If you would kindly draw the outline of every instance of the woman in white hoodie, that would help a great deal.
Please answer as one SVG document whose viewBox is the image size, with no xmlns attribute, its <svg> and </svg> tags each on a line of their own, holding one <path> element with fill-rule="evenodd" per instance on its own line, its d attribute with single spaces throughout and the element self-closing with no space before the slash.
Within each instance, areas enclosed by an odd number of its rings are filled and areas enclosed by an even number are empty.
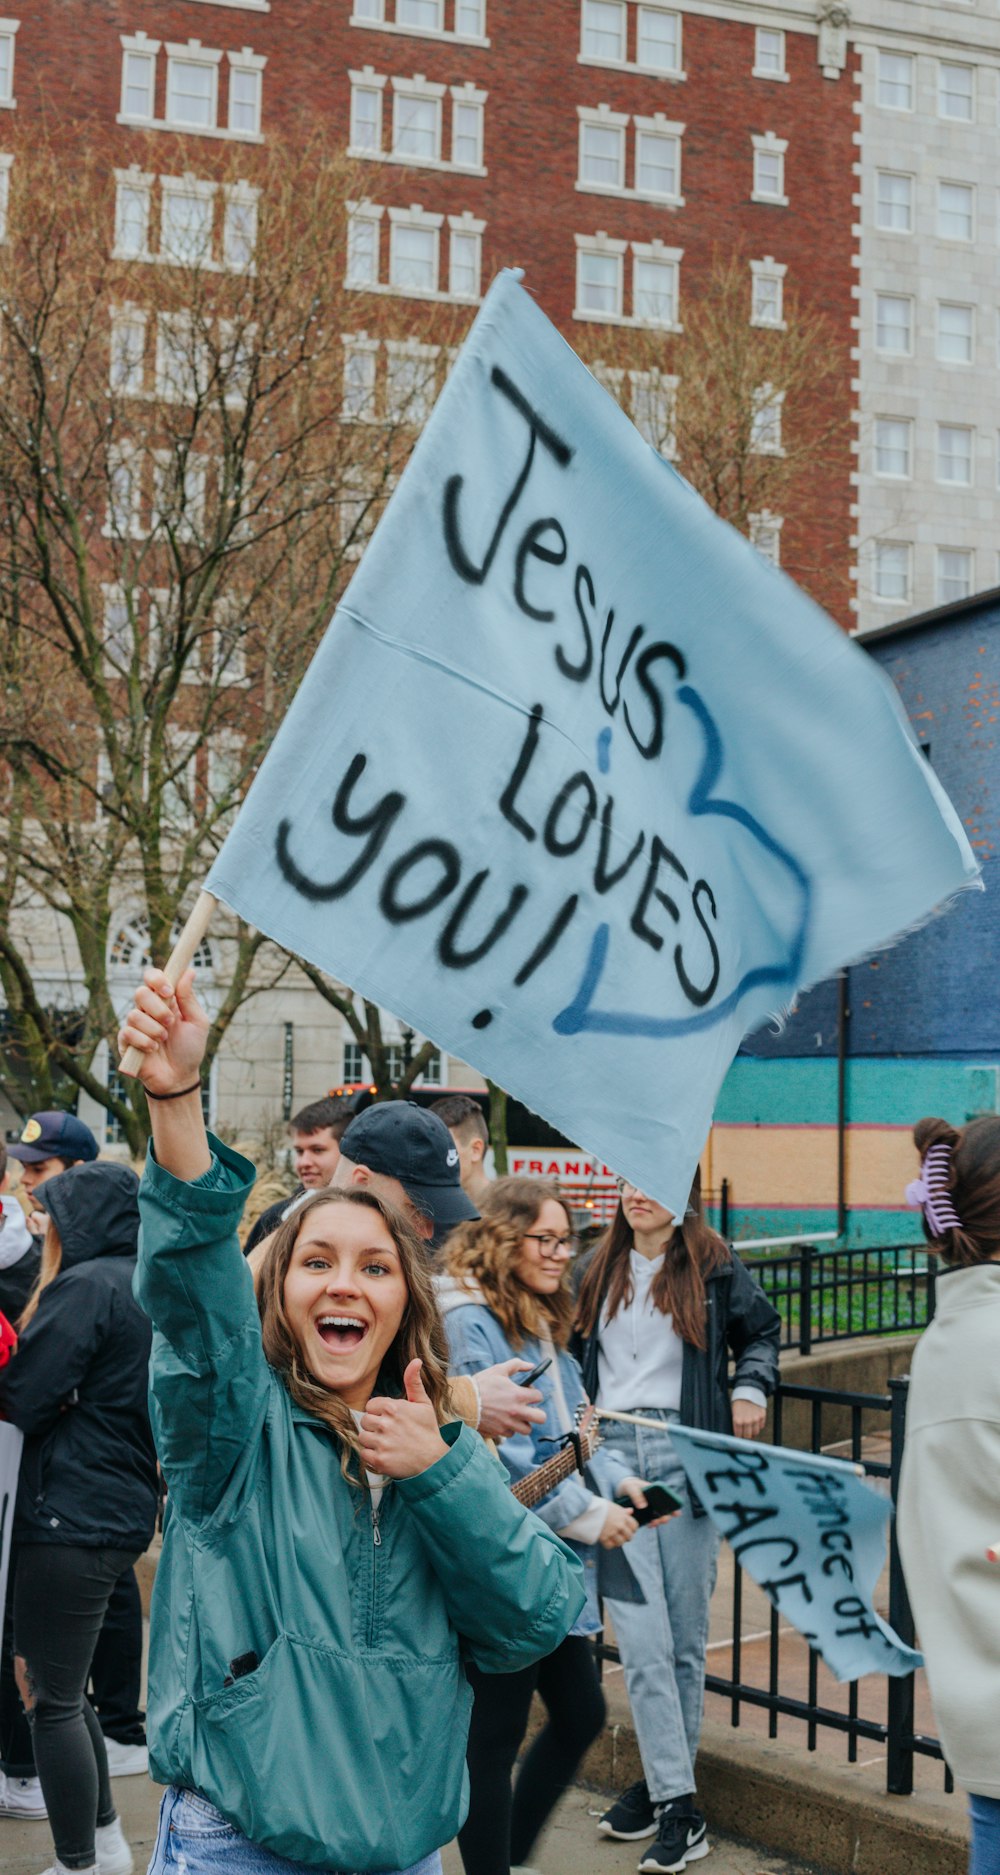
<svg viewBox="0 0 1000 1875">
<path fill-rule="evenodd" d="M 936 1316 L 917 1345 L 911 1368 L 906 1437 L 897 1513 L 901 1556 L 944 1752 L 957 1783 L 968 1792 L 972 1835 L 970 1875 L 1000 1875 L 1000 1571 L 986 1554 L 1000 1535 L 1000 1118 L 984 1115 L 958 1130 L 939 1118 L 919 1121 L 913 1137 L 921 1158 L 921 1177 L 907 1188 L 907 1199 L 922 1208 L 925 1235 L 947 1267 L 937 1290 Z"/>
</svg>

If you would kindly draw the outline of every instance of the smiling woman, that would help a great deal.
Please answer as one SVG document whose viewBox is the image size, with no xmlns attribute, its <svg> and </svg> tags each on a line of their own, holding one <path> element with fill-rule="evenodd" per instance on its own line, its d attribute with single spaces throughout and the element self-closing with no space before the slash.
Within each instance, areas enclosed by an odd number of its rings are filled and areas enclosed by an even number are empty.
<svg viewBox="0 0 1000 1875">
<path fill-rule="evenodd" d="M 151 1622 L 149 1729 L 151 1772 L 167 1787 L 150 1875 L 304 1875 L 305 1869 L 440 1873 L 439 1850 L 464 1820 L 464 1760 L 471 1697 L 462 1661 L 496 1674 L 527 1666 L 559 1645 L 584 1603 L 580 1568 L 568 1550 L 510 1495 L 501 1469 L 469 1427 L 446 1419 L 445 1345 L 422 1246 L 404 1218 L 366 1188 L 317 1192 L 277 1231 L 264 1259 L 259 1306 L 236 1232 L 254 1169 L 204 1130 L 198 1088 L 208 1026 L 187 973 L 175 992 L 161 972 L 149 971 L 119 1039 L 142 1053 L 140 1076 L 151 1102 L 153 1146 L 141 1189 L 142 1235 L 136 1295 L 156 1327 L 150 1389 L 155 1440 L 170 1494 Z"/>
</svg>

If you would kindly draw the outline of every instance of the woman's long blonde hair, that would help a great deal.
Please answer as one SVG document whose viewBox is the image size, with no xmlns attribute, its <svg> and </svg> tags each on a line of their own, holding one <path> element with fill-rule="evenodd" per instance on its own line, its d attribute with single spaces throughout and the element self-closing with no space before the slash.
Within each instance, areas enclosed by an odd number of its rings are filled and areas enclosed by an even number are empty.
<svg viewBox="0 0 1000 1875">
<path fill-rule="evenodd" d="M 564 1347 L 569 1339 L 574 1306 L 569 1288 L 567 1263 L 560 1288 L 549 1296 L 536 1295 L 519 1280 L 515 1268 L 525 1234 L 532 1229 L 546 1200 L 553 1199 L 569 1217 L 565 1202 L 556 1183 L 526 1176 L 511 1176 L 494 1181 L 482 1203 L 481 1219 L 460 1225 L 449 1237 L 442 1252 L 442 1267 L 460 1284 L 478 1286 L 489 1309 L 496 1316 L 510 1345 L 517 1350 L 526 1337 L 536 1337 L 541 1327 L 558 1347 Z"/>
<path fill-rule="evenodd" d="M 321 1205 L 346 1204 L 370 1209 L 384 1222 L 399 1255 L 408 1299 L 397 1334 L 386 1355 L 379 1382 L 388 1392 L 402 1394 L 404 1369 L 415 1358 L 422 1360 L 422 1381 L 440 1424 L 447 1416 L 447 1343 L 436 1302 L 425 1248 L 404 1216 L 368 1188 L 325 1189 L 310 1196 L 276 1231 L 258 1274 L 257 1295 L 265 1357 L 283 1380 L 294 1402 L 327 1424 L 340 1444 L 343 1475 L 352 1483 L 359 1484 L 364 1470 L 359 1464 L 357 1477 L 349 1469 L 352 1458 L 360 1459 L 359 1432 L 350 1407 L 310 1372 L 284 1310 L 284 1285 L 289 1265 L 303 1221 Z"/>
<path fill-rule="evenodd" d="M 17 1333 L 21 1335 L 37 1311 L 42 1293 L 61 1271 L 63 1255 L 61 1240 L 55 1224 L 50 1217 L 47 1223 L 38 1276 L 15 1326 Z"/>
</svg>

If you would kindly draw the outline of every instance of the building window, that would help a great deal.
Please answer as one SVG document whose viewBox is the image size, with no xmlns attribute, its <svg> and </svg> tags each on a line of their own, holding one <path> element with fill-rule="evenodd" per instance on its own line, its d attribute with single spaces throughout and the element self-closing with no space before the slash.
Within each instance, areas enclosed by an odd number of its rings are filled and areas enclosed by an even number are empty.
<svg viewBox="0 0 1000 1875">
<path fill-rule="evenodd" d="M 622 190 L 625 180 L 625 120 L 614 119 L 608 114 L 603 120 L 582 119 L 579 131 L 579 181 L 590 187 Z"/>
<path fill-rule="evenodd" d="M 141 308 L 131 306 L 112 310 L 111 323 L 109 385 L 112 391 L 122 395 L 142 395 L 144 388 L 144 365 L 147 315 Z"/>
<path fill-rule="evenodd" d="M 370 1084 L 370 1066 L 359 1043 L 352 1042 L 343 1044 L 343 1080 L 345 1084 Z M 387 1071 L 391 1080 L 397 1084 L 407 1071 L 408 1063 L 421 1045 L 418 1039 L 414 1037 L 408 1052 L 402 1043 L 391 1043 L 386 1047 Z M 440 1053 L 434 1052 L 418 1079 L 418 1084 L 441 1085 L 442 1065 Z"/>
<path fill-rule="evenodd" d="M 678 380 L 655 369 L 645 370 L 630 370 L 629 375 L 631 391 L 630 406 L 632 421 L 642 437 L 661 455 L 669 458 L 675 454 L 675 412 Z"/>
<path fill-rule="evenodd" d="M 449 292 L 453 298 L 478 301 L 481 290 L 481 248 L 483 223 L 467 214 L 460 217 L 449 217 Z"/>
<path fill-rule="evenodd" d="M 13 81 L 15 50 L 15 38 L 19 22 L 5 21 L 0 32 L 0 104 L 9 106 L 14 104 L 13 89 Z"/>
<path fill-rule="evenodd" d="M 114 674 L 125 675 L 130 669 L 135 640 L 129 603 L 123 588 L 118 585 L 103 585 L 102 589 L 103 605 L 102 644 L 105 664 Z"/>
<path fill-rule="evenodd" d="M 168 124 L 181 128 L 215 129 L 217 121 L 218 64 L 221 55 L 182 56 L 179 49 L 168 49 L 167 105 L 166 116 Z"/>
<path fill-rule="evenodd" d="M 969 598 L 973 589 L 973 555 L 971 550 L 939 548 L 937 552 L 936 587 L 936 598 L 939 605 Z"/>
<path fill-rule="evenodd" d="M 874 544 L 874 596 L 878 599 L 898 604 L 906 604 L 910 602 L 911 582 L 911 546 L 903 543 L 881 541 Z"/>
<path fill-rule="evenodd" d="M 767 256 L 762 261 L 750 261 L 752 285 L 751 324 L 783 329 L 783 285 L 787 266 L 774 261 L 773 257 Z"/>
<path fill-rule="evenodd" d="M 756 201 L 786 205 L 784 160 L 788 145 L 787 141 L 778 139 L 769 131 L 765 136 L 752 136 L 754 162 L 752 199 Z"/>
<path fill-rule="evenodd" d="M 681 67 L 681 19 L 679 14 L 666 11 L 654 6 L 638 5 L 637 10 L 637 30 L 636 63 L 639 68 L 653 72 L 677 74 Z"/>
<path fill-rule="evenodd" d="M 104 533 L 117 538 L 137 537 L 141 534 L 140 517 L 141 487 L 141 455 L 136 446 L 130 443 L 112 445 L 109 451 L 107 468 L 109 501 Z"/>
<path fill-rule="evenodd" d="M 367 68 L 361 73 L 350 72 L 351 87 L 350 147 L 352 151 L 363 154 L 382 153 L 382 95 L 385 79 L 377 76 L 371 68 Z"/>
<path fill-rule="evenodd" d="M 752 397 L 750 435 L 750 450 L 759 454 L 782 454 L 782 413 L 784 394 L 776 391 L 771 384 L 766 383 L 753 390 Z"/>
<path fill-rule="evenodd" d="M 160 41 L 147 41 L 143 33 L 124 43 L 122 70 L 121 101 L 121 116 L 136 122 L 151 122 L 155 115 L 155 94 L 156 56 L 160 48 Z"/>
<path fill-rule="evenodd" d="M 196 334 L 190 313 L 160 313 L 157 318 L 156 363 L 156 389 L 158 398 L 170 402 L 193 403 L 204 390 L 207 376 L 207 365 L 204 344 Z"/>
<path fill-rule="evenodd" d="M 441 97 L 444 87 L 430 86 L 416 91 L 394 78 L 392 155 L 404 160 L 437 163 L 441 156 Z"/>
<path fill-rule="evenodd" d="M 456 0 L 455 23 L 455 34 L 462 37 L 479 38 L 485 37 L 485 0 Z"/>
<path fill-rule="evenodd" d="M 161 529 L 170 537 L 187 543 L 199 538 L 204 531 L 204 515 L 207 478 L 207 460 L 203 457 L 171 451 L 155 451 L 153 458 L 152 530 Z"/>
<path fill-rule="evenodd" d="M 780 565 L 780 541 L 783 519 L 766 509 L 758 513 L 749 515 L 751 543 L 764 560 L 776 567 Z"/>
<path fill-rule="evenodd" d="M 389 422 L 420 429 L 426 422 L 436 397 L 438 347 L 410 341 L 387 341 L 386 411 Z"/>
<path fill-rule="evenodd" d="M 905 479 L 911 477 L 912 423 L 908 420 L 876 417 L 875 426 L 874 469 L 877 476 Z"/>
<path fill-rule="evenodd" d="M 626 244 L 621 242 L 609 243 L 593 247 L 581 246 L 577 237 L 576 313 L 583 317 L 595 315 L 612 318 L 621 318 L 623 307 L 623 252 Z"/>
<path fill-rule="evenodd" d="M 259 136 L 261 127 L 263 59 L 250 54 L 247 48 L 240 54 L 228 53 L 230 67 L 229 82 L 228 127 L 231 132 L 243 136 Z"/>
<path fill-rule="evenodd" d="M 876 349 L 884 353 L 900 355 L 910 355 L 912 348 L 913 301 L 907 297 L 877 293 L 875 302 L 876 308 Z"/>
<path fill-rule="evenodd" d="M 937 231 L 940 238 L 966 242 L 972 241 L 974 232 L 974 186 L 969 184 L 941 181 L 938 185 L 938 220 Z"/>
<path fill-rule="evenodd" d="M 936 356 L 942 362 L 969 364 L 973 363 L 974 335 L 974 310 L 972 306 L 947 303 L 939 303 L 937 317 L 937 335 Z"/>
<path fill-rule="evenodd" d="M 770 79 L 782 79 L 786 77 L 785 53 L 785 34 L 783 30 L 757 27 L 755 31 L 755 53 L 752 75 Z"/>
<path fill-rule="evenodd" d="M 359 288 L 376 285 L 379 279 L 380 223 L 382 208 L 364 204 L 348 204 L 345 286 Z"/>
<path fill-rule="evenodd" d="M 913 225 L 913 176 L 895 172 L 878 171 L 876 181 L 876 225 L 880 230 L 911 233 Z"/>
<path fill-rule="evenodd" d="M 384 0 L 354 0 L 352 15 L 352 23 L 382 24 L 384 20 Z"/>
<path fill-rule="evenodd" d="M 937 426 L 936 479 L 941 483 L 970 487 L 973 479 L 973 431 L 970 427 L 943 424 Z"/>
<path fill-rule="evenodd" d="M 211 658 L 211 675 L 213 683 L 231 686 L 241 686 L 247 683 L 246 651 L 249 629 L 249 624 L 241 604 L 233 595 L 216 602 L 213 613 L 215 628 L 212 635 Z"/>
<path fill-rule="evenodd" d="M 344 337 L 344 363 L 342 416 L 345 421 L 369 421 L 376 415 L 376 379 L 379 344 L 377 340 L 369 340 L 364 335 Z"/>
<path fill-rule="evenodd" d="M 607 63 L 624 63 L 626 56 L 626 7 L 622 0 L 583 0 L 582 49 L 584 57 Z"/>
<path fill-rule="evenodd" d="M 659 243 L 633 244 L 633 314 L 636 322 L 675 328 L 678 322 L 679 250 L 660 250 Z"/>
<path fill-rule="evenodd" d="M 914 93 L 914 59 L 912 55 L 878 51 L 877 56 L 877 99 L 880 106 L 890 109 L 909 111 L 913 109 Z"/>
<path fill-rule="evenodd" d="M 116 171 L 115 254 L 117 258 L 148 258 L 148 238 L 152 177 L 132 168 L 127 171 Z"/>
<path fill-rule="evenodd" d="M 236 271 L 247 271 L 253 266 L 256 246 L 258 217 L 258 191 L 245 183 L 225 187 L 225 206 L 223 222 L 223 259 L 226 266 Z"/>
<path fill-rule="evenodd" d="M 635 190 L 637 194 L 678 201 L 680 197 L 681 126 L 667 126 L 664 119 L 637 119 L 635 149 Z"/>
<path fill-rule="evenodd" d="M 455 167 L 478 170 L 483 166 L 484 99 L 483 94 L 474 94 L 468 86 L 465 91 L 453 88 L 451 160 Z"/>
<path fill-rule="evenodd" d="M 397 291 L 419 295 L 436 293 L 438 288 L 438 262 L 439 230 L 443 216 L 420 215 L 417 219 L 417 211 L 390 210 L 390 251 L 389 272 L 390 286 Z"/>
<path fill-rule="evenodd" d="M 443 0 L 397 0 L 396 9 L 396 24 L 401 27 L 412 27 L 419 31 L 439 32 L 443 31 Z"/>
<path fill-rule="evenodd" d="M 959 121 L 972 122 L 974 115 L 974 67 L 942 61 L 938 65 L 938 113 L 941 117 Z"/>
<path fill-rule="evenodd" d="M 161 209 L 160 258 L 186 265 L 203 264 L 211 260 L 215 185 L 209 182 L 201 182 L 189 177 L 178 179 L 163 177 L 161 181 Z"/>
</svg>

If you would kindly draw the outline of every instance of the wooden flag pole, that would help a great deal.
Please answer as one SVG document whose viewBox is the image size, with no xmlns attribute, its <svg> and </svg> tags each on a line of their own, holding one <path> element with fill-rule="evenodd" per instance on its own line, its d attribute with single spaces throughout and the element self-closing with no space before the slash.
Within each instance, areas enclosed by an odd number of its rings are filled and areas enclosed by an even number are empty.
<svg viewBox="0 0 1000 1875">
<path fill-rule="evenodd" d="M 187 968 L 209 927 L 217 902 L 213 895 L 202 890 L 191 913 L 179 935 L 163 971 L 173 988 Z M 143 1052 L 134 1046 L 126 1048 L 119 1065 L 119 1072 L 125 1076 L 136 1076 L 143 1059 Z"/>
</svg>

